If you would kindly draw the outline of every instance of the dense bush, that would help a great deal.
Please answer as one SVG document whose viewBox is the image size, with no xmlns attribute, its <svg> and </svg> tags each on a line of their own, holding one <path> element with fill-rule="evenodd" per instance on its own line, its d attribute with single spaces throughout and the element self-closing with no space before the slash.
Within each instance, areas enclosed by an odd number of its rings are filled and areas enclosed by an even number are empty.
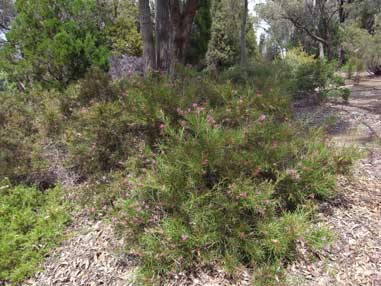
<svg viewBox="0 0 381 286">
<path fill-rule="evenodd" d="M 221 87 L 196 78 L 192 79 L 193 72 L 178 77 L 177 81 L 163 80 L 155 78 L 145 80 L 139 79 L 126 80 L 118 83 L 110 83 L 103 73 L 93 73 L 83 80 L 78 87 L 74 87 L 68 91 L 68 96 L 63 97 L 63 109 L 67 114 L 67 127 L 63 135 L 65 143 L 68 149 L 68 165 L 84 177 L 106 171 L 116 170 L 121 168 L 129 157 L 142 153 L 145 148 L 155 149 L 158 140 L 162 135 L 163 115 L 173 122 L 177 122 L 177 120 L 183 116 L 177 111 L 182 110 L 186 111 L 193 103 L 204 100 L 204 96 L 208 96 L 213 100 L 221 100 L 217 95 Z M 221 104 L 219 101 L 213 104 Z"/>
<path fill-rule="evenodd" d="M 7 35 L 7 41 L 1 52 L 1 67 L 7 71 L 14 80 L 28 84 L 37 81 L 48 86 L 67 86 L 68 83 L 81 77 L 91 65 L 97 65 L 106 68 L 108 59 L 108 51 L 105 45 L 105 40 L 98 25 L 96 14 L 96 1 L 78 0 L 71 1 L 61 0 L 54 1 L 40 0 L 31 1 L 20 0 L 16 1 L 17 16 L 12 23 L 11 28 Z"/>
<path fill-rule="evenodd" d="M 283 63 L 281 61 L 272 63 L 264 61 L 256 61 L 255 63 L 251 63 L 245 66 L 239 65 L 230 68 L 225 71 L 221 74 L 221 79 L 224 81 L 228 80 L 235 84 L 242 85 L 249 85 L 254 87 L 258 90 L 261 90 L 273 88 L 281 88 L 284 78 L 285 80 L 284 74 L 287 70 L 288 67 Z"/>
<path fill-rule="evenodd" d="M 240 264 L 258 267 L 275 264 L 293 258 L 296 239 L 307 233 L 306 221 L 308 217 L 303 209 L 313 199 L 326 199 L 334 195 L 336 176 L 338 172 L 346 171 L 351 164 L 351 157 L 337 151 L 328 146 L 318 131 L 305 134 L 299 126 L 288 121 L 288 99 L 282 99 L 270 89 L 258 95 L 251 89 L 240 89 L 228 84 L 210 84 L 205 89 L 201 81 L 197 100 L 187 90 L 195 87 L 188 81 L 185 85 L 172 84 L 172 90 L 185 92 L 174 95 L 158 84 L 154 90 L 149 82 L 139 86 L 140 95 L 150 94 L 150 102 L 160 111 L 160 135 L 153 162 L 143 169 L 132 164 L 127 164 L 130 175 L 128 198 L 120 213 L 121 225 L 126 227 L 129 250 L 141 258 L 144 276 L 148 285 L 165 279 L 172 274 L 189 270 L 196 265 L 220 264 L 233 273 Z M 162 106 L 160 100 L 170 100 Z"/>
<path fill-rule="evenodd" d="M 286 81 L 289 66 L 259 65 L 247 70 L 243 75 L 233 69 L 224 75 L 232 82 L 210 80 L 207 76 L 199 77 L 194 71 L 185 69 L 179 72 L 175 80 L 155 73 L 148 79 L 130 79 L 113 82 L 99 69 L 92 69 L 85 78 L 62 92 L 42 92 L 37 89 L 19 97 L 10 97 L 11 91 L 5 92 L 1 99 L 1 105 L 18 107 L 3 112 L 0 129 L 3 134 L 10 131 L 10 121 L 15 120 L 15 130 L 23 130 L 7 145 L 9 159 L 1 169 L 6 173 L 8 164 L 12 164 L 12 143 L 21 150 L 21 161 L 16 163 L 12 172 L 17 173 L 19 166 L 31 170 L 49 170 L 49 158 L 44 157 L 45 144 L 51 142 L 62 150 L 65 167 L 87 181 L 79 197 L 93 207 L 114 207 L 127 237 L 128 250 L 140 257 L 144 276 L 149 285 L 161 282 L 176 272 L 189 270 L 196 265 L 220 265 L 232 273 L 240 263 L 267 272 L 294 257 L 295 242 L 301 236 L 312 237 L 307 222 L 310 216 L 307 206 L 315 199 L 326 199 L 334 195 L 336 173 L 348 171 L 353 157 L 329 147 L 320 131 L 305 132 L 304 127 L 290 121 L 289 99 Z M 251 78 L 252 73 L 255 78 L 250 82 L 244 81 Z"/>
<path fill-rule="evenodd" d="M 338 79 L 335 75 L 335 67 L 334 63 L 330 63 L 319 59 L 315 59 L 299 49 L 293 49 L 288 52 L 286 57 L 285 62 L 290 68 L 290 76 L 289 87 L 290 91 L 295 98 L 307 98 L 315 95 L 319 96 L 320 101 L 325 94 L 327 90 L 339 84 Z"/>
<path fill-rule="evenodd" d="M 38 268 L 44 257 L 57 242 L 62 233 L 62 231 L 69 218 L 66 212 L 65 206 L 62 202 L 61 197 L 61 192 L 59 188 L 53 189 L 43 193 L 34 188 L 20 186 L 12 187 L 8 181 L 0 181 L 0 282 L 5 283 L 9 282 L 12 285 L 19 285 L 27 277 L 34 273 Z"/>
<path fill-rule="evenodd" d="M 374 74 L 380 77 L 381 73 L 381 62 L 380 58 L 381 54 L 380 52 L 381 40 L 381 31 L 378 27 L 372 34 L 365 29 L 363 29 L 354 24 L 347 26 L 344 31 L 344 46 L 346 50 L 349 54 L 351 58 L 355 60 L 355 64 L 357 71 L 361 71 L 365 66 L 365 69 Z"/>
<path fill-rule="evenodd" d="M 27 173 L 30 169 L 31 163 L 31 158 L 34 142 L 33 135 L 35 134 L 35 130 L 33 122 L 33 115 L 31 109 L 30 102 L 20 97 L 18 93 L 14 92 L 1 92 L 0 115 L 0 177 L 20 175 Z"/>
<path fill-rule="evenodd" d="M 351 95 L 351 89 L 345 88 L 340 88 L 338 89 L 334 89 L 327 92 L 327 97 L 329 97 L 335 99 L 341 99 L 343 103 L 348 103 L 350 95 Z"/>
<path fill-rule="evenodd" d="M 7 90 L 0 93 L 0 179 L 7 177 L 13 182 L 21 182 L 29 184 L 34 184 L 43 189 L 55 184 L 55 176 L 50 169 L 50 166 L 55 164 L 48 159 L 47 149 L 52 141 L 56 141 L 66 127 L 65 122 L 65 117 L 60 108 L 60 97 L 61 93 L 52 91 L 45 91 L 38 88 L 30 90 L 28 93 L 23 93 L 13 90 Z"/>
</svg>

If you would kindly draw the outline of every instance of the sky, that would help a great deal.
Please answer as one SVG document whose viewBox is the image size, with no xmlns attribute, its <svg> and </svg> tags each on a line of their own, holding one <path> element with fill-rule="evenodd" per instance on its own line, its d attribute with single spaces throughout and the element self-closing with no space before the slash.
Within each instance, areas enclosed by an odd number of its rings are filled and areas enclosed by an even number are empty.
<svg viewBox="0 0 381 286">
<path fill-rule="evenodd" d="M 261 21 L 256 29 L 257 42 L 259 42 L 260 36 L 263 33 L 265 33 L 265 30 L 264 30 L 267 26 L 267 24 L 265 22 Z M 267 1 L 265 0 L 249 0 L 248 5 L 249 3 L 249 10 L 252 15 L 255 15 L 255 7 L 257 4 L 264 3 Z"/>
</svg>

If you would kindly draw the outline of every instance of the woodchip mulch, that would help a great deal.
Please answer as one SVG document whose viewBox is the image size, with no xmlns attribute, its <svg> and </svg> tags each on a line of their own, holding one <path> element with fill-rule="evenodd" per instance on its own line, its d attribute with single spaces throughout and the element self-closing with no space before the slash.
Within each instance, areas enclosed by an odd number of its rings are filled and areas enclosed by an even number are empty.
<svg viewBox="0 0 381 286">
<path fill-rule="evenodd" d="M 309 286 L 319 285 L 324 286 L 336 285 L 341 286 L 381 286 L 381 143 L 381 92 L 379 88 L 381 81 L 374 79 L 367 79 L 360 86 L 354 87 L 352 97 L 348 105 L 333 103 L 302 113 L 306 116 L 310 116 L 311 121 L 321 121 L 331 115 L 338 119 L 329 130 L 333 140 L 338 146 L 345 146 L 354 145 L 368 154 L 356 166 L 353 177 L 349 179 L 341 178 L 339 182 L 340 195 L 338 200 L 334 201 L 329 205 L 322 205 L 316 224 L 327 227 L 337 236 L 333 243 L 318 253 L 311 254 L 301 245 L 299 251 L 303 254 L 297 262 L 289 266 L 288 277 L 290 285 Z"/>
<path fill-rule="evenodd" d="M 72 227 L 67 232 L 73 236 L 66 240 L 60 247 L 56 248 L 49 258 L 43 263 L 43 270 L 34 277 L 23 283 L 23 286 L 94 286 L 100 285 L 109 286 L 125 286 L 134 285 L 134 269 L 132 259 L 122 254 L 121 249 L 123 241 L 118 239 L 111 224 L 100 221 L 89 220 L 84 216 L 78 216 Z"/>
</svg>

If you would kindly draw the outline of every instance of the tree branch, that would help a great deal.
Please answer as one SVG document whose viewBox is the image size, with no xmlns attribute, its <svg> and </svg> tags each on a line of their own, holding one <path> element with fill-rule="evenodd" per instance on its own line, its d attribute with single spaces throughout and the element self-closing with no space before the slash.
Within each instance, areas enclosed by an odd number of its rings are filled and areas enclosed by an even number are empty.
<svg viewBox="0 0 381 286">
<path fill-rule="evenodd" d="M 288 20 L 298 29 L 306 32 L 309 36 L 315 40 L 324 44 L 328 43 L 327 42 L 325 39 L 319 36 L 312 32 L 304 25 L 298 22 L 297 19 L 295 19 L 287 15 L 282 15 L 282 18 Z"/>
</svg>

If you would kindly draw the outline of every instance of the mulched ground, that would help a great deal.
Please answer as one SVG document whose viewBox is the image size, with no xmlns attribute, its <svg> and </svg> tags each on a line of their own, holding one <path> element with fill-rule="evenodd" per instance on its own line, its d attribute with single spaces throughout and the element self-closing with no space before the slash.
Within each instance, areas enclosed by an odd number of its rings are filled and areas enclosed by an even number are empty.
<svg viewBox="0 0 381 286">
<path fill-rule="evenodd" d="M 289 267 L 289 281 L 291 285 L 308 286 L 323 285 L 358 286 L 363 285 L 376 286 L 381 285 L 381 139 L 381 80 L 374 78 L 364 78 L 360 85 L 354 87 L 349 104 L 330 103 L 315 109 L 300 107 L 298 113 L 302 112 L 303 116 L 309 117 L 312 124 L 323 121 L 332 116 L 337 119 L 336 123 L 332 124 L 328 130 L 337 146 L 348 146 L 353 145 L 366 152 L 366 156 L 356 166 L 353 178 L 349 179 L 340 178 L 340 190 L 339 203 L 322 207 L 317 219 L 317 224 L 329 227 L 336 236 L 335 242 L 319 253 L 314 254 L 314 259 L 301 247 L 300 252 L 307 254 Z"/>
<path fill-rule="evenodd" d="M 299 247 L 300 259 L 288 268 L 288 281 L 290 285 L 307 286 L 362 286 L 381 286 L 381 83 L 381 79 L 368 78 L 363 80 L 359 86 L 353 87 L 353 92 L 349 104 L 329 103 L 319 107 L 297 106 L 296 110 L 301 120 L 307 120 L 313 125 L 319 125 L 323 122 L 335 119 L 328 130 L 333 142 L 339 146 L 347 146 L 354 145 L 366 152 L 365 158 L 358 163 L 352 179 L 339 179 L 340 194 L 336 200 L 321 205 L 316 221 L 317 226 L 323 225 L 331 229 L 336 236 L 335 242 L 318 253 L 309 253 L 301 241 Z M 111 224 L 90 220 L 80 215 L 68 232 L 71 236 L 47 259 L 43 266 L 43 271 L 23 284 L 31 286 L 96 286 L 100 285 L 115 286 L 136 285 L 134 278 L 135 267 L 132 259 L 122 254 L 123 241 L 118 239 Z M 213 286 L 250 285 L 250 273 L 243 269 L 239 281 L 234 282 L 218 269 L 201 269 L 192 275 L 180 275 L 175 277 L 170 285 Z"/>
<path fill-rule="evenodd" d="M 67 230 L 67 235 L 72 237 L 67 239 L 61 246 L 57 248 L 45 262 L 43 266 L 43 271 L 39 273 L 33 278 L 25 282 L 22 286 L 96 286 L 100 285 L 109 286 L 125 286 L 134 285 L 134 269 L 132 260 L 122 254 L 121 249 L 124 241 L 118 240 L 111 224 L 100 221 L 89 220 L 86 215 L 78 215 L 72 227 Z"/>
</svg>

